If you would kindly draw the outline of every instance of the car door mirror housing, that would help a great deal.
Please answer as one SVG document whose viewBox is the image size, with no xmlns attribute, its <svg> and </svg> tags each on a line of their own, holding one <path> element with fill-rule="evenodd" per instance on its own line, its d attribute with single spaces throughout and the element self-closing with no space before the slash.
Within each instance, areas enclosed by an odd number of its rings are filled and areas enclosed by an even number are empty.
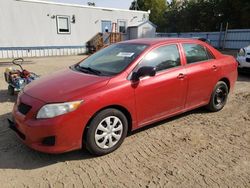
<svg viewBox="0 0 250 188">
<path fill-rule="evenodd" d="M 145 66 L 140 68 L 136 71 L 138 72 L 133 72 L 132 75 L 131 80 L 136 81 L 137 81 L 142 77 L 149 76 L 151 77 L 156 75 L 156 68 L 154 67 L 149 66 Z"/>
</svg>

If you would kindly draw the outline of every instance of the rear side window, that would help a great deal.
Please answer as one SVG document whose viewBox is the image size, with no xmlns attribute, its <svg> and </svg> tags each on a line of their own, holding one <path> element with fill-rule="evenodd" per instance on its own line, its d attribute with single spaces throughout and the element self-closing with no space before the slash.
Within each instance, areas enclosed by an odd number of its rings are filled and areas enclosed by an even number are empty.
<svg viewBox="0 0 250 188">
<path fill-rule="evenodd" d="M 188 64 L 196 63 L 197 62 L 206 61 L 210 59 L 214 59 L 213 55 L 203 46 L 198 44 L 183 44 L 183 46 L 187 61 Z"/>
<path fill-rule="evenodd" d="M 153 50 L 148 53 L 143 59 L 137 68 L 138 70 L 140 67 L 147 66 L 155 67 L 157 72 L 171 68 L 176 67 L 181 65 L 179 51 L 177 47 L 177 45 L 166 45 L 168 46 L 163 46 Z"/>
</svg>

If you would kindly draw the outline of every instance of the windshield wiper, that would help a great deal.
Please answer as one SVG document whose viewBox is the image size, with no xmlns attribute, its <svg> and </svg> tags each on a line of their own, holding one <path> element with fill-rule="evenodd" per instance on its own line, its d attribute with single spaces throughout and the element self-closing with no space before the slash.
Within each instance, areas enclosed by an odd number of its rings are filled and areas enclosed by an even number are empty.
<svg viewBox="0 0 250 188">
<path fill-rule="evenodd" d="M 100 75 L 103 73 L 101 71 L 93 69 L 94 68 L 88 67 L 82 67 L 79 65 L 77 65 L 76 68 L 81 71 L 87 73 L 91 73 L 96 75 Z"/>
</svg>

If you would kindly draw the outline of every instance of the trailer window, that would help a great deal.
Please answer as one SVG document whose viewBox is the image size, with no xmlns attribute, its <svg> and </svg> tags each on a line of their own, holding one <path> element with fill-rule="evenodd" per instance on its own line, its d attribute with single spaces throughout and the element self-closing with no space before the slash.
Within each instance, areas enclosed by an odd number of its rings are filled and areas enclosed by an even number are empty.
<svg viewBox="0 0 250 188">
<path fill-rule="evenodd" d="M 70 17 L 68 16 L 57 16 L 57 30 L 58 34 L 70 34 Z"/>
<path fill-rule="evenodd" d="M 118 28 L 120 33 L 126 33 L 126 26 L 127 24 L 125 20 L 118 20 Z"/>
</svg>

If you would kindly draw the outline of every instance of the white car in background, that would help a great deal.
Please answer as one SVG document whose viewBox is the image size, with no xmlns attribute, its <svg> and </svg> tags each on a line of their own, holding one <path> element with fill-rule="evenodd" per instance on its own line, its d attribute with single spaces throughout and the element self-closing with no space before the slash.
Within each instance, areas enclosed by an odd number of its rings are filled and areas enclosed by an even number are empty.
<svg viewBox="0 0 250 188">
<path fill-rule="evenodd" d="M 249 68 L 250 70 L 250 45 L 248 46 L 240 49 L 237 55 L 237 60 L 239 64 L 239 66 L 237 66 L 241 69 L 245 68 Z"/>
</svg>

